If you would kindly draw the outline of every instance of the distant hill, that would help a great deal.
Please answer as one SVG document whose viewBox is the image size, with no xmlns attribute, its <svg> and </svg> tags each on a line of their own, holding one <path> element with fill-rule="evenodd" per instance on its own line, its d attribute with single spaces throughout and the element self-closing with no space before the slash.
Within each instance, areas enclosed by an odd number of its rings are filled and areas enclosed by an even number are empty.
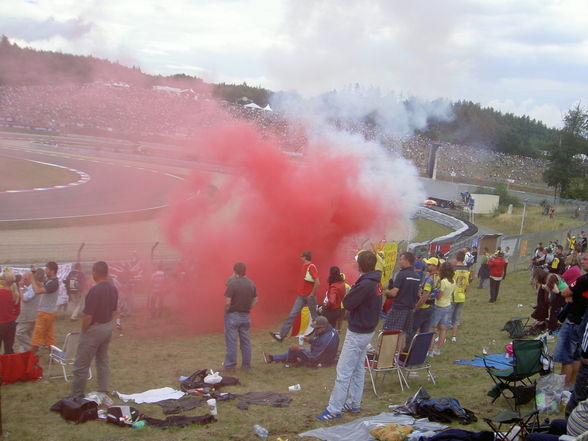
<svg viewBox="0 0 588 441">
<path fill-rule="evenodd" d="M 143 73 L 139 67 L 127 67 L 117 63 L 95 57 L 66 54 L 20 47 L 9 40 L 5 35 L 0 38 L 0 86 L 54 85 L 100 81 L 117 81 L 147 87 L 155 85 L 163 85 L 182 88 L 201 87 L 204 83 L 202 79 L 184 74 L 168 76 L 154 76 Z M 559 135 L 559 131 L 549 128 L 541 122 L 526 116 L 522 117 L 500 112 L 469 101 L 459 101 L 452 104 L 454 119 L 448 122 L 429 120 L 427 129 L 419 133 L 433 140 L 484 147 L 489 149 L 512 154 L 537 157 L 555 143 Z M 214 95 L 222 100 L 240 104 L 252 101 L 263 107 L 269 103 L 273 92 L 261 87 L 253 87 L 245 83 L 239 85 L 222 83 L 209 85 Z"/>
<path fill-rule="evenodd" d="M 29 48 L 22 48 L 9 40 L 6 36 L 1 36 L 0 41 L 0 86 L 59 85 L 75 83 L 88 83 L 97 81 L 114 82 L 122 82 L 140 86 L 149 87 L 156 85 L 164 85 L 183 88 L 200 87 L 205 84 L 201 78 L 180 74 L 169 76 L 156 76 L 143 73 L 139 67 L 128 67 L 115 62 L 90 56 L 74 55 L 48 51 L 41 51 Z M 266 89 L 250 86 L 245 83 L 239 85 L 220 83 L 222 84 L 211 84 L 213 94 L 219 98 L 235 103 L 244 97 L 262 106 L 267 105 L 272 92 Z"/>
</svg>

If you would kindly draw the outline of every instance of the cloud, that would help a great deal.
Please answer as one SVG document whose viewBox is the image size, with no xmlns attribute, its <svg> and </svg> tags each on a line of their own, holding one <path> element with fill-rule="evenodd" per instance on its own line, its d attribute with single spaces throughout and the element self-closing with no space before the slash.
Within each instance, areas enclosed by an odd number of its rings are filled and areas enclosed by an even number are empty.
<svg viewBox="0 0 588 441">
<path fill-rule="evenodd" d="M 0 21 L 0 33 L 7 35 L 11 37 L 30 42 L 32 41 L 47 40 L 57 36 L 62 37 L 68 40 L 75 40 L 80 38 L 92 31 L 94 24 L 82 18 L 74 18 L 61 21 L 56 19 L 52 16 L 44 20 L 39 20 L 23 17 L 10 17 L 4 16 Z"/>
</svg>

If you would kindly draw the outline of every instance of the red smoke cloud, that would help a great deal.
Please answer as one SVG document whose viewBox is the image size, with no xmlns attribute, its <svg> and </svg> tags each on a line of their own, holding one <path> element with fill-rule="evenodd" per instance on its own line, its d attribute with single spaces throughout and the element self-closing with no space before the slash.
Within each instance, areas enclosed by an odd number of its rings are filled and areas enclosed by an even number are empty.
<svg viewBox="0 0 588 441">
<path fill-rule="evenodd" d="M 355 238 L 382 237 L 399 215 L 395 206 L 382 204 L 380 190 L 366 186 L 362 177 L 365 154 L 341 153 L 327 142 L 306 145 L 304 157 L 294 159 L 284 154 L 275 139 L 261 137 L 250 124 L 222 118 L 222 123 L 202 134 L 196 148 L 200 156 L 225 165 L 227 173 L 219 177 L 195 168 L 165 221 L 168 240 L 181 250 L 187 275 L 186 284 L 178 290 L 183 296 L 183 308 L 199 331 L 222 330 L 225 282 L 232 272 L 232 265 L 239 260 L 246 263 L 248 276 L 256 283 L 260 300 L 253 314 L 253 326 L 273 324 L 284 319 L 295 298 L 301 262 L 299 258 L 301 250 L 310 249 L 319 268 L 321 283 L 317 301 L 322 301 L 326 289 L 329 266 L 337 265 L 348 271 L 349 278 L 353 283 L 355 276 L 353 247 L 349 245 Z"/>
</svg>

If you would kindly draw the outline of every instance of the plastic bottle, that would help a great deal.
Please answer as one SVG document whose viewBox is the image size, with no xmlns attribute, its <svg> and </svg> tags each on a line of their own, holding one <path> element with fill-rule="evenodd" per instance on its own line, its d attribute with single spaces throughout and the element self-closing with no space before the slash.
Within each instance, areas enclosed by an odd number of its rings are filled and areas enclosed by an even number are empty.
<svg viewBox="0 0 588 441">
<path fill-rule="evenodd" d="M 146 426 L 146 422 L 141 420 L 142 421 L 137 421 L 132 424 L 132 428 L 134 429 L 138 429 L 143 428 Z"/>
<path fill-rule="evenodd" d="M 253 430 L 256 435 L 262 438 L 267 438 L 269 434 L 268 430 L 258 424 L 257 424 L 253 426 Z"/>
</svg>

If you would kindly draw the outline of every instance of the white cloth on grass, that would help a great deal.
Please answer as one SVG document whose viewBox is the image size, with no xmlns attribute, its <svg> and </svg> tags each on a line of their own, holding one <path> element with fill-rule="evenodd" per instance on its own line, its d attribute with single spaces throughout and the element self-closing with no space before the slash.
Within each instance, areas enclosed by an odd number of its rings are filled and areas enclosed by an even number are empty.
<svg viewBox="0 0 588 441">
<path fill-rule="evenodd" d="M 133 394 L 122 394 L 118 391 L 117 394 L 121 400 L 125 401 L 123 402 L 133 401 L 138 404 L 147 403 L 153 403 L 164 400 L 171 399 L 178 399 L 182 397 L 185 393 L 181 391 L 176 390 L 170 387 L 165 387 L 163 388 L 147 390 L 145 392 Z"/>
</svg>

